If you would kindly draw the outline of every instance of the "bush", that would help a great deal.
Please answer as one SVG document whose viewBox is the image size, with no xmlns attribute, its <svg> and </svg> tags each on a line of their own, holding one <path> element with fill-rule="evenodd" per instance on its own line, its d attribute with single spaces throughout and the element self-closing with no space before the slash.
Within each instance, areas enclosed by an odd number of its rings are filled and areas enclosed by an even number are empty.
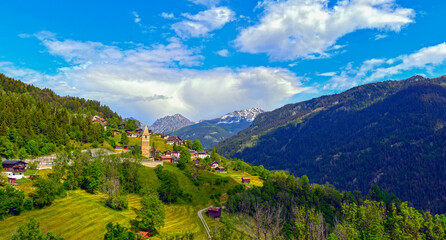
<svg viewBox="0 0 446 240">
<path fill-rule="evenodd" d="M 33 209 L 33 201 L 31 199 L 27 198 L 25 201 L 23 206 L 25 210 L 29 211 Z"/>
</svg>

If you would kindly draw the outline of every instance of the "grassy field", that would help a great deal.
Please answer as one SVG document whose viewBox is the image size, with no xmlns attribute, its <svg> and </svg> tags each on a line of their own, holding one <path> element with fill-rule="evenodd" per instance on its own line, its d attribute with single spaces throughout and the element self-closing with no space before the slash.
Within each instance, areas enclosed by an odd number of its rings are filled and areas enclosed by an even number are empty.
<svg viewBox="0 0 446 240">
<path fill-rule="evenodd" d="M 124 226 L 130 227 L 130 221 L 136 217 L 135 209 L 140 208 L 140 197 L 132 194 L 128 196 L 129 206 L 129 210 L 117 211 L 110 209 L 104 205 L 104 194 L 91 195 L 81 190 L 67 191 L 68 196 L 62 199 L 58 199 L 50 206 L 40 210 L 25 212 L 18 216 L 10 217 L 0 222 L 0 239 L 8 239 L 14 233 L 18 226 L 26 222 L 32 217 L 41 222 L 41 229 L 55 233 L 67 239 L 103 239 L 106 230 L 105 227 L 108 222 L 119 223 Z M 183 205 L 165 205 L 166 216 L 165 223 L 165 227 L 161 229 L 161 234 L 188 231 L 197 233 L 198 239 L 204 238 L 204 233 L 195 211 L 191 206 Z"/>
<path fill-rule="evenodd" d="M 247 185 L 250 185 L 259 186 L 259 187 L 263 186 L 263 181 L 258 177 L 260 176 L 253 176 L 246 172 L 231 172 L 227 174 L 229 175 L 237 182 L 241 182 L 242 177 L 250 177 L 251 179 L 250 184 Z"/>
<path fill-rule="evenodd" d="M 0 239 L 9 239 L 19 225 L 23 224 L 33 217 L 41 222 L 41 228 L 45 231 L 49 231 L 62 236 L 66 239 L 102 239 L 106 230 L 105 227 L 108 222 L 119 223 L 124 226 L 130 227 L 130 220 L 135 219 L 136 215 L 135 210 L 140 207 L 140 197 L 134 194 L 128 195 L 129 209 L 122 211 L 115 211 L 105 206 L 103 194 L 91 195 L 82 190 L 76 190 L 74 191 L 67 191 L 67 197 L 57 200 L 50 206 L 40 210 L 35 210 L 28 212 L 24 212 L 18 216 L 12 216 L 0 222 Z M 184 192 L 192 195 L 192 202 L 180 200 L 178 204 L 165 205 L 166 216 L 165 221 L 165 227 L 161 229 L 161 235 L 169 235 L 188 231 L 195 233 L 197 239 L 205 239 L 205 232 L 197 215 L 198 210 L 211 205 L 220 204 L 214 200 L 211 200 L 210 195 L 217 193 L 222 193 L 224 199 L 225 192 L 238 184 L 229 176 L 220 176 L 207 171 L 198 170 L 198 178 L 201 182 L 200 186 L 195 186 L 185 172 L 178 169 L 175 164 L 165 164 L 164 169 L 174 173 L 178 178 L 181 188 Z M 160 182 L 155 173 L 153 168 L 142 167 L 139 173 L 142 177 L 143 188 L 156 190 L 159 186 Z M 24 190 L 26 194 L 30 193 L 33 189 L 31 181 L 18 185 L 17 188 Z M 215 180 L 225 178 L 229 180 L 228 183 L 217 185 Z M 50 170 L 40 170 L 37 174 L 47 175 Z M 215 226 L 215 219 L 205 218 L 211 222 Z"/>
</svg>

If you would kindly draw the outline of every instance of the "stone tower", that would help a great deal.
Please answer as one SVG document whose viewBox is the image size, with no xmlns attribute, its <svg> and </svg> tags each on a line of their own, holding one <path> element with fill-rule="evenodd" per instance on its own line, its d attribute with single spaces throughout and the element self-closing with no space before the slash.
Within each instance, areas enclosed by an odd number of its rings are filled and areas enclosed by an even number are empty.
<svg viewBox="0 0 446 240">
<path fill-rule="evenodd" d="M 141 147 L 142 155 L 147 158 L 151 157 L 150 156 L 150 134 L 147 125 L 146 125 L 143 132 L 142 136 L 142 140 Z"/>
</svg>

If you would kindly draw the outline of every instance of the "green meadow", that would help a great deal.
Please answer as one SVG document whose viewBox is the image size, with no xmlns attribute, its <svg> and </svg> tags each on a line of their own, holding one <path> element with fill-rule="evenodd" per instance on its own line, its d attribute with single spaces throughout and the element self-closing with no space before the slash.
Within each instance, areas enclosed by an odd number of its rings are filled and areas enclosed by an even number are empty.
<svg viewBox="0 0 446 240">
<path fill-rule="evenodd" d="M 119 223 L 124 226 L 131 228 L 130 221 L 136 218 L 135 210 L 139 209 L 141 196 L 133 194 L 126 195 L 129 202 L 129 209 L 120 211 L 113 210 L 107 207 L 104 202 L 106 196 L 102 193 L 90 194 L 82 190 L 75 190 L 73 191 L 67 191 L 67 197 L 58 199 L 50 206 L 39 210 L 24 212 L 18 216 L 12 216 L 0 221 L 0 239 L 9 239 L 18 227 L 26 222 L 33 217 L 40 221 L 41 225 L 41 229 L 57 234 L 67 239 L 102 239 L 106 231 L 105 225 L 110 222 Z M 160 232 L 161 236 L 184 232 L 188 231 L 196 233 L 197 239 L 205 239 L 205 232 L 197 215 L 197 211 L 205 207 L 221 204 L 215 200 L 211 200 L 210 196 L 219 192 L 224 196 L 227 190 L 234 187 L 238 184 L 230 177 L 222 177 L 206 171 L 199 170 L 196 172 L 200 183 L 197 187 L 188 176 L 189 172 L 184 172 L 178 169 L 175 164 L 164 164 L 164 169 L 173 172 L 178 179 L 182 190 L 186 193 L 192 195 L 192 201 L 181 200 L 175 204 L 165 204 L 165 210 L 166 214 L 165 225 Z M 160 183 L 153 169 L 146 167 L 142 167 L 139 173 L 142 176 L 144 188 L 148 188 L 157 189 Z M 223 184 L 217 184 L 215 180 L 224 178 L 228 179 L 228 182 Z M 25 184 L 29 193 L 32 189 L 31 182 Z M 188 171 L 196 171 L 193 168 Z"/>
</svg>

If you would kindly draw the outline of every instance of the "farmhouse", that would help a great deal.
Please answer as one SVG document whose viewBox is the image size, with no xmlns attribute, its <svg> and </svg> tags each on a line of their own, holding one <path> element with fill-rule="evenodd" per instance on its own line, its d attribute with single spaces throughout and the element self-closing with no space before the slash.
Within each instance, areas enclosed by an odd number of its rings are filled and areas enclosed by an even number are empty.
<svg viewBox="0 0 446 240">
<path fill-rule="evenodd" d="M 170 145 L 182 145 L 183 143 L 183 141 L 177 136 L 168 136 L 166 139 L 166 143 Z"/>
<path fill-rule="evenodd" d="M 207 156 L 208 158 L 208 153 L 204 151 L 200 151 L 199 153 L 198 151 L 198 158 L 205 159 Z"/>
<path fill-rule="evenodd" d="M 224 167 L 221 167 L 219 166 L 214 169 L 219 172 L 224 172 L 225 171 Z"/>
<path fill-rule="evenodd" d="M 219 207 L 210 206 L 208 209 L 208 216 L 215 219 L 220 217 L 221 215 L 221 208 Z"/>
<path fill-rule="evenodd" d="M 161 160 L 164 162 L 168 163 L 172 163 L 172 157 L 170 156 L 163 156 L 165 155 L 161 156 Z"/>
<path fill-rule="evenodd" d="M 121 134 L 121 131 L 117 130 L 113 130 L 113 134 L 116 135 Z"/>
<path fill-rule="evenodd" d="M 216 162 L 214 162 L 210 164 L 210 167 L 213 168 L 217 168 L 218 167 L 218 163 Z"/>
<path fill-rule="evenodd" d="M 246 183 L 249 184 L 251 179 L 249 178 L 251 177 L 242 177 L 241 179 L 242 183 Z"/>
<path fill-rule="evenodd" d="M 25 177 L 26 166 L 27 164 L 26 162 L 19 160 L 6 160 L 2 162 L 4 173 L 8 178 L 8 182 L 12 183 L 16 181 L 16 179 L 20 179 Z"/>
</svg>

